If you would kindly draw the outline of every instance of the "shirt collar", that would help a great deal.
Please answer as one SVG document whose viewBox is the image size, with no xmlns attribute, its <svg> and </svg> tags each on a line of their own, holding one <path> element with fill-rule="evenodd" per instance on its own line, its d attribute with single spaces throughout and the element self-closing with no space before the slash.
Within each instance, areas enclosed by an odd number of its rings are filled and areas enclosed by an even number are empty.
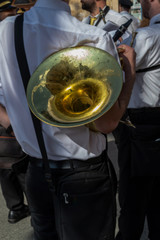
<svg viewBox="0 0 160 240">
<path fill-rule="evenodd" d="M 120 12 L 121 14 L 124 13 L 130 14 L 126 11 L 122 11 Z"/>
<path fill-rule="evenodd" d="M 65 2 L 61 0 L 37 0 L 34 6 L 32 7 L 48 8 L 52 9 L 57 10 L 65 11 L 69 13 L 71 12 L 69 5 Z"/>
<path fill-rule="evenodd" d="M 151 18 L 149 26 L 153 25 L 154 24 L 156 23 L 154 22 L 160 21 L 160 14 L 159 14 L 155 15 L 155 16 Z"/>
<path fill-rule="evenodd" d="M 98 18 L 100 13 L 99 13 L 95 16 L 91 16 L 90 14 L 90 17 L 94 17 Z M 107 6 L 106 6 L 101 10 L 104 11 Z"/>
</svg>

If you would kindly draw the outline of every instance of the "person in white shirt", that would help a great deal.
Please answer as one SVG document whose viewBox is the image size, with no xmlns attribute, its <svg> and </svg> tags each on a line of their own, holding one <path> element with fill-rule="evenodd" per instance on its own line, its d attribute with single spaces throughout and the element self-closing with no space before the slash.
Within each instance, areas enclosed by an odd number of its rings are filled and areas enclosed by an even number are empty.
<svg viewBox="0 0 160 240">
<path fill-rule="evenodd" d="M 109 32 L 119 29 L 117 28 L 128 21 L 128 18 L 113 10 L 108 6 L 106 4 L 106 0 L 81 0 L 82 5 L 82 9 L 87 11 L 91 14 L 82 20 L 85 23 L 96 26 L 105 30 Z M 128 30 L 129 33 L 133 32 L 129 25 Z"/>
<path fill-rule="evenodd" d="M 0 104 L 1 111 L 1 115 L 5 114 L 5 119 L 0 125 L 0 137 L 6 141 L 8 141 L 8 145 L 3 142 L 1 140 L 0 147 L 1 151 L 0 152 L 0 183 L 2 191 L 3 196 L 5 200 L 6 205 L 9 210 L 8 217 L 8 223 L 16 223 L 22 219 L 30 215 L 29 209 L 24 200 L 25 193 L 25 169 L 19 166 L 24 166 L 24 160 L 26 163 L 26 155 L 22 151 L 18 143 L 17 143 L 19 151 L 19 156 L 17 153 L 15 147 L 14 135 L 12 130 L 8 116 L 6 111 L 3 105 L 3 101 Z M 11 5 L 13 1 L 7 0 L 9 1 L 0 0 L 0 22 L 4 20 L 6 17 L 15 16 L 17 13 L 17 8 Z M 8 146 L 11 150 L 11 154 L 8 153 Z"/>
<path fill-rule="evenodd" d="M 119 232 L 115 240 L 140 240 L 143 229 L 145 218 L 147 218 L 149 234 L 148 236 L 150 240 L 155 240 L 160 238 L 159 218 L 160 210 L 159 202 L 160 202 L 159 192 L 158 190 L 160 186 L 160 77 L 160 54 L 159 50 L 160 34 L 160 0 L 141 0 L 142 12 L 144 17 L 149 19 L 150 21 L 148 26 L 136 29 L 137 33 L 133 46 L 136 52 L 136 79 L 126 114 L 126 118 L 129 118 L 134 127 L 121 126 L 121 131 L 119 143 L 119 161 L 120 171 L 119 194 L 120 206 L 121 208 L 119 220 Z M 122 42 L 130 45 L 132 40 L 129 38 Z"/>
<path fill-rule="evenodd" d="M 0 80 L 2 87 L 0 94 L 0 102 L 3 101 L 10 119 L 15 135 L 22 148 L 30 157 L 30 164 L 28 169 L 26 182 L 27 188 L 27 193 L 31 214 L 35 240 L 60 240 L 64 239 L 69 240 L 74 239 L 78 240 L 82 239 L 93 240 L 94 238 L 101 239 L 108 238 L 113 239 L 114 235 L 115 207 L 115 197 L 112 193 L 112 185 L 105 156 L 106 142 L 105 136 L 101 132 L 107 133 L 112 131 L 116 127 L 128 104 L 134 82 L 135 74 L 135 52 L 131 47 L 124 45 L 122 56 L 124 60 L 125 82 L 118 99 L 109 111 L 95 121 L 95 124 L 98 131 L 92 131 L 87 126 L 83 126 L 71 128 L 54 127 L 43 122 L 41 124 L 46 151 L 49 161 L 52 180 L 49 178 L 50 183 L 52 182 L 54 192 L 50 191 L 45 176 L 48 180 L 48 175 L 44 174 L 42 157 L 28 105 L 16 56 L 14 46 L 14 29 L 15 17 L 11 17 L 2 23 L 0 29 Z M 99 48 L 109 53 L 118 60 L 117 50 L 110 35 L 101 29 L 83 23 L 71 16 L 70 8 L 66 1 L 58 0 L 37 0 L 36 4 L 29 11 L 24 13 L 23 32 L 25 50 L 30 73 L 32 74 L 40 63 L 53 53 L 65 48 L 81 45 L 85 45 Z M 1 123 L 5 117 L 0 111 Z M 113 217 L 109 218 L 111 212 Z M 106 207 L 109 203 L 110 208 Z"/>
<path fill-rule="evenodd" d="M 138 27 L 139 27 L 140 23 L 141 22 L 130 13 L 131 9 L 132 5 L 133 7 L 133 2 L 129 0 L 119 0 L 119 11 L 121 15 L 126 17 L 128 20 L 131 19 L 132 19 L 132 24 L 131 22 L 130 28 L 132 32 L 135 32 Z"/>
</svg>

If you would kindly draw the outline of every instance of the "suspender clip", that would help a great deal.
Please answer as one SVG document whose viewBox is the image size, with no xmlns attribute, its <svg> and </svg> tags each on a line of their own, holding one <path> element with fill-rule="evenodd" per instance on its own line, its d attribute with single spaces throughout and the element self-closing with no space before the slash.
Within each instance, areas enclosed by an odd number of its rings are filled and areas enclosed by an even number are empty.
<svg viewBox="0 0 160 240">
<path fill-rule="evenodd" d="M 106 23 L 105 18 L 105 14 L 103 10 L 100 8 L 99 9 L 100 15 L 104 23 L 105 25 Z"/>
</svg>

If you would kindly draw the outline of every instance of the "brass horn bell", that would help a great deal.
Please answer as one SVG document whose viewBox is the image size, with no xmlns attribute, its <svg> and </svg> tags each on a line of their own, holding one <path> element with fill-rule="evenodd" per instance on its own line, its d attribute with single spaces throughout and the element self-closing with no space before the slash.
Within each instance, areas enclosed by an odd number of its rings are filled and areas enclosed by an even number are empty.
<svg viewBox="0 0 160 240">
<path fill-rule="evenodd" d="M 122 88 L 123 80 L 121 67 L 113 56 L 106 52 L 97 48 L 86 46 L 81 46 L 79 47 L 67 48 L 54 53 L 41 63 L 31 77 L 27 89 L 27 99 L 31 110 L 35 115 L 38 118 L 42 121 L 48 124 L 59 127 L 74 127 L 86 124 L 93 121 L 101 116 L 110 109 L 117 99 Z"/>
</svg>

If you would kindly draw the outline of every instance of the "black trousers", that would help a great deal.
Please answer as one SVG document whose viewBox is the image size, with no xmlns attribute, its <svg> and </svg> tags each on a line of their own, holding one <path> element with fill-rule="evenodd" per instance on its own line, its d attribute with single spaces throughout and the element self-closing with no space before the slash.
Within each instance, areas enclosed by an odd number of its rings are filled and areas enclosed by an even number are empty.
<svg viewBox="0 0 160 240">
<path fill-rule="evenodd" d="M 149 109 L 141 109 L 139 110 L 134 110 L 130 116 L 132 123 L 137 127 L 134 128 L 123 125 L 119 128 L 119 149 L 118 158 L 120 170 L 119 193 L 119 201 L 121 210 L 119 220 L 119 232 L 116 237 L 116 240 L 140 240 L 144 225 L 145 217 L 147 218 L 149 231 L 149 240 L 155 240 L 160 239 L 160 229 L 159 225 L 160 207 L 160 198 L 159 194 L 160 182 L 160 140 L 159 142 L 160 134 L 160 116 L 156 110 L 152 109 L 150 113 Z"/>
<path fill-rule="evenodd" d="M 27 192 L 32 220 L 32 225 L 34 229 L 34 236 L 35 240 L 110 240 L 114 239 L 116 209 L 115 204 L 115 195 L 108 165 L 106 161 L 102 161 L 96 164 L 92 164 L 72 169 L 51 169 L 54 188 L 53 192 L 50 191 L 44 177 L 44 172 L 42 167 L 37 166 L 31 162 L 28 169 L 27 176 Z"/>
<path fill-rule="evenodd" d="M 8 209 L 16 211 L 22 209 L 24 205 L 24 201 L 25 183 L 25 174 L 23 173 L 16 173 L 11 169 L 0 169 L 0 180 L 2 191 L 2 193 L 6 202 Z"/>
<path fill-rule="evenodd" d="M 160 238 L 159 218 L 160 214 L 160 199 L 158 191 L 160 187 L 160 177 L 135 177 L 131 179 L 128 179 L 124 190 L 124 186 L 119 185 L 119 190 L 121 193 L 119 200 L 120 200 L 120 204 L 121 210 L 119 220 L 119 232 L 117 236 L 116 235 L 116 240 L 140 240 L 144 225 L 145 217 L 147 218 L 149 234 L 149 240 L 156 240 Z M 122 194 L 121 190 L 123 192 L 123 196 Z"/>
</svg>

